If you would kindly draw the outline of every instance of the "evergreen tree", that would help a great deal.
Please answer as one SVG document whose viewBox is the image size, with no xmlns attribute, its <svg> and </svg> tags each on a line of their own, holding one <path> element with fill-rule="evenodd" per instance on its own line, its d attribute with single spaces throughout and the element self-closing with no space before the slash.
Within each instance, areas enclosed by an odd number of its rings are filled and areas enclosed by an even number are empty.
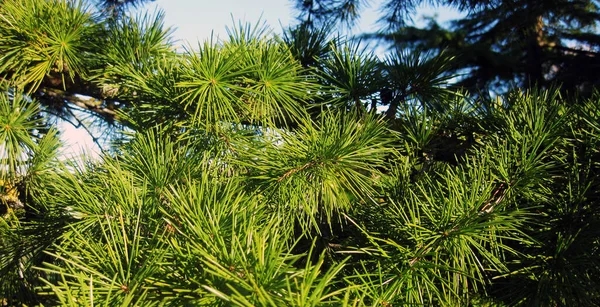
<svg viewBox="0 0 600 307">
<path fill-rule="evenodd" d="M 394 48 L 403 48 L 443 52 L 457 58 L 449 70 L 466 75 L 457 83 L 473 92 L 492 90 L 503 92 L 512 86 L 533 86 L 548 87 L 559 83 L 563 91 L 590 95 L 598 85 L 597 80 L 599 40 L 597 25 L 600 18 L 600 4 L 595 0 L 509 1 L 457 1 L 451 0 L 426 2 L 435 5 L 456 8 L 466 16 L 453 22 L 447 30 L 432 19 L 425 28 L 418 28 L 407 24 L 414 14 L 417 7 L 426 1 L 387 0 L 382 2 L 380 10 L 382 30 L 367 37 L 390 42 Z M 358 19 L 366 1 L 354 0 L 341 1 L 325 0 L 295 1 L 301 20 L 318 27 L 333 20 L 352 24 Z"/>
<path fill-rule="evenodd" d="M 80 2 L 64 0 L 2 0 L 0 8 L 3 89 L 0 95 L 0 299 L 1 305 L 136 306 L 392 306 L 403 305 L 594 306 L 600 299 L 600 226 L 600 96 L 582 97 L 563 96 L 558 88 L 515 90 L 493 100 L 467 94 L 446 85 L 450 77 L 445 72 L 452 56 L 396 53 L 383 62 L 348 41 L 298 27 L 279 37 L 264 28 L 238 25 L 225 40 L 208 40 L 183 53 L 176 52 L 159 16 L 134 18 L 121 14 L 106 16 Z M 51 118 L 74 106 L 127 129 L 99 160 L 74 163 L 58 159 L 61 146 Z M 394 110 L 380 115 L 376 107 L 387 104 Z"/>
</svg>

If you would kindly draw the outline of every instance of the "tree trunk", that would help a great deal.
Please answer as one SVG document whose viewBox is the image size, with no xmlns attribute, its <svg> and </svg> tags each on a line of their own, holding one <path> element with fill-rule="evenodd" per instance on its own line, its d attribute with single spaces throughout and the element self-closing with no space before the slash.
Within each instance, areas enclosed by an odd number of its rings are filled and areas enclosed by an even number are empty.
<svg viewBox="0 0 600 307">
<path fill-rule="evenodd" d="M 545 82 L 543 67 L 543 48 L 546 44 L 544 32 L 544 21 L 542 16 L 537 16 L 536 22 L 529 31 L 527 41 L 527 61 L 526 82 L 525 86 L 543 86 Z"/>
</svg>

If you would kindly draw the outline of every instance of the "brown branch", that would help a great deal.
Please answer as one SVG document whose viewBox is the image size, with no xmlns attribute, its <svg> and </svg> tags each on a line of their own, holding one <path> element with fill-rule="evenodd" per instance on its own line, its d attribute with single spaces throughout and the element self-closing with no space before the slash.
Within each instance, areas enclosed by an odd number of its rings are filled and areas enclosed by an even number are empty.
<svg viewBox="0 0 600 307">
<path fill-rule="evenodd" d="M 97 114 L 113 120 L 118 119 L 116 112 L 110 108 L 103 107 L 103 101 L 93 97 L 81 96 L 67 92 L 58 89 L 47 87 L 40 88 L 40 92 L 47 96 L 55 99 L 59 99 L 75 105 L 86 110 L 93 112 Z"/>
<path fill-rule="evenodd" d="M 418 249 L 423 251 L 417 253 L 419 255 L 413 258 L 409 261 L 409 266 L 412 267 L 431 251 L 432 247 L 430 246 L 428 247 L 424 250 L 422 250 L 422 246 L 419 246 Z"/>
<path fill-rule="evenodd" d="M 312 161 L 309 162 L 300 167 L 292 169 L 288 171 L 277 180 L 277 182 L 281 182 L 282 181 L 288 177 L 295 173 L 306 169 L 316 164 L 316 162 Z"/>
<path fill-rule="evenodd" d="M 478 214 L 481 215 L 488 214 L 492 213 L 494 209 L 504 198 L 506 194 L 507 190 L 505 183 L 501 183 L 496 189 L 494 189 L 492 193 L 493 193 L 491 197 L 487 202 L 480 210 Z"/>
</svg>

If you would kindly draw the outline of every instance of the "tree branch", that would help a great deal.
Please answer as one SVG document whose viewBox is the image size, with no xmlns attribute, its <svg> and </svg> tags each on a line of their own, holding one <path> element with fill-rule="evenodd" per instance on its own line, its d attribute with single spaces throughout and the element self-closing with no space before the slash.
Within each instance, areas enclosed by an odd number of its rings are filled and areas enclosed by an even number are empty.
<svg viewBox="0 0 600 307">
<path fill-rule="evenodd" d="M 48 87 L 44 87 L 39 90 L 42 94 L 51 98 L 66 101 L 86 110 L 90 111 L 111 120 L 118 120 L 118 117 L 114 109 L 107 107 L 103 107 L 103 101 L 93 97 L 85 96 L 74 94 L 57 89 Z"/>
</svg>

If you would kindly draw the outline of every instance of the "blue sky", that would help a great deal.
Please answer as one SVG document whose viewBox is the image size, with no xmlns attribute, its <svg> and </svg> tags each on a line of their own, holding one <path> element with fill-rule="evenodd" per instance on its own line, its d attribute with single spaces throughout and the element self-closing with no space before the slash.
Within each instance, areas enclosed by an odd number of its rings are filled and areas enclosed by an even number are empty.
<svg viewBox="0 0 600 307">
<path fill-rule="evenodd" d="M 213 1 L 191 0 L 157 0 L 149 6 L 161 8 L 165 13 L 165 24 L 176 27 L 175 37 L 192 42 L 199 40 L 201 41 L 209 38 L 213 29 L 215 34 L 224 37 L 226 34 L 225 27 L 233 25 L 233 20 L 249 22 L 253 24 L 260 20 L 264 21 L 277 31 L 281 28 L 280 24 L 286 26 L 290 24 L 293 20 L 291 3 L 286 0 L 223 0 Z"/>
<path fill-rule="evenodd" d="M 222 38 L 226 38 L 226 27 L 231 27 L 236 22 L 240 21 L 254 24 L 260 20 L 270 26 L 276 33 L 280 33 L 282 28 L 294 24 L 294 11 L 290 0 L 157 0 L 137 10 L 142 12 L 147 11 L 163 10 L 165 14 L 165 25 L 174 28 L 173 38 L 179 40 L 178 45 L 183 46 L 187 41 L 193 48 L 197 41 L 203 41 L 210 38 L 211 33 Z M 98 155 L 98 150 L 91 138 L 84 129 L 76 129 L 68 124 L 61 124 L 59 128 L 64 132 L 63 137 L 65 144 L 64 156 L 77 155 L 84 151 L 91 151 L 94 156 Z M 353 29 L 354 33 L 374 31 L 376 27 L 378 5 L 382 0 L 372 0 L 370 8 L 366 9 L 362 16 L 360 24 Z M 437 14 L 440 22 L 456 18 L 460 15 L 455 11 L 442 8 L 435 8 L 424 6 L 419 11 L 414 19 L 417 25 L 423 23 L 422 15 L 430 16 Z"/>
<path fill-rule="evenodd" d="M 195 44 L 198 40 L 202 41 L 209 38 L 212 31 L 222 38 L 226 36 L 225 28 L 233 25 L 233 21 L 242 21 L 254 24 L 260 20 L 265 22 L 276 32 L 280 32 L 282 26 L 287 27 L 295 22 L 294 17 L 293 2 L 289 0 L 221 0 L 217 1 L 201 0 L 157 0 L 142 8 L 142 10 L 151 10 L 160 9 L 165 12 L 165 24 L 177 28 L 174 34 L 175 38 Z M 352 31 L 356 33 L 374 31 L 376 27 L 375 23 L 378 17 L 377 10 L 382 0 L 370 0 L 370 7 L 363 12 L 360 24 Z M 416 24 L 422 24 L 422 16 L 437 14 L 440 21 L 446 21 L 460 16 L 456 11 L 445 8 L 434 8 L 427 6 L 423 6 L 415 18 Z"/>
</svg>

